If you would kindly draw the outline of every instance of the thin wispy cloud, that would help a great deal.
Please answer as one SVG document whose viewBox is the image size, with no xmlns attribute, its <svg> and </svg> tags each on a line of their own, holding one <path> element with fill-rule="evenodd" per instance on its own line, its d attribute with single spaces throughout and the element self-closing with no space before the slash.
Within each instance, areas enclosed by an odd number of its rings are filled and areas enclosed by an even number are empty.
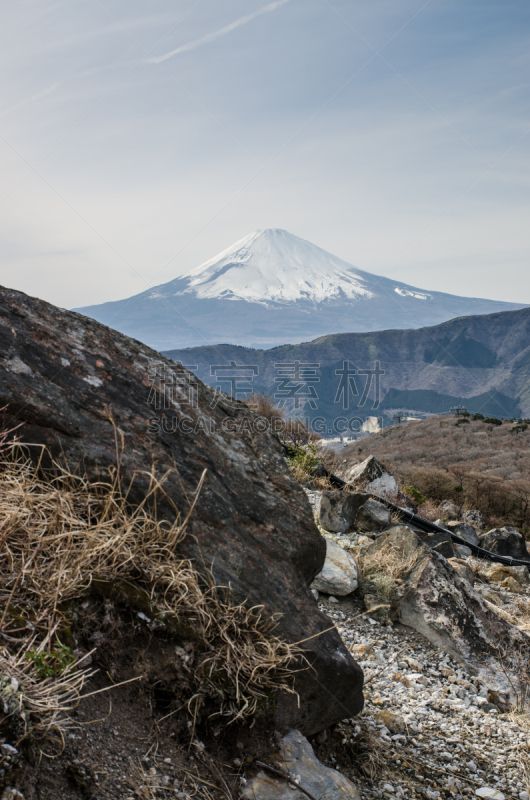
<svg viewBox="0 0 530 800">
<path fill-rule="evenodd" d="M 527 62 L 529 5 L 522 0 L 507 4 L 489 3 L 478 25 L 469 3 L 383 0 L 246 0 L 159 0 L 153 4 L 113 0 L 111 17 L 104 3 L 23 2 L 6 5 L 0 68 L 9 78 L 0 89 L 0 282 L 67 308 L 126 298 L 145 289 L 144 278 L 160 284 L 196 267 L 255 228 L 280 227 L 309 240 L 366 271 L 384 275 L 394 264 L 393 278 L 426 290 L 530 303 L 528 202 L 530 196 L 528 116 L 529 90 L 522 77 Z M 373 53 L 391 40 L 382 60 Z M 497 167 L 486 174 L 485 160 Z M 369 44 L 359 44 L 358 30 Z"/>
<path fill-rule="evenodd" d="M 180 46 L 177 48 L 163 55 L 147 59 L 147 63 L 161 63 L 179 54 L 193 50 L 203 45 L 216 40 L 226 35 L 236 29 L 250 22 L 261 15 L 272 12 L 277 9 L 285 5 L 290 0 L 275 0 L 275 1 L 250 14 L 241 17 L 229 24 L 216 31 Z"/>
<path fill-rule="evenodd" d="M 7 109 L 0 111 L 0 119 L 5 117 L 12 113 L 21 109 L 29 104 L 45 97 L 55 91 L 60 85 L 60 83 L 54 83 L 41 91 L 32 95 L 29 97 L 21 100 Z"/>
</svg>

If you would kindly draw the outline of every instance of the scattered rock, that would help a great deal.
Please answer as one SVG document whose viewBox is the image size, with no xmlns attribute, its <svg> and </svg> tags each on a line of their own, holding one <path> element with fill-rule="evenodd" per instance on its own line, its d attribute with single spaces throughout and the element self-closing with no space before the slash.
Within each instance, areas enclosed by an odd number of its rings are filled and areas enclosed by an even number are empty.
<svg viewBox="0 0 530 800">
<path fill-rule="evenodd" d="M 467 510 L 462 515 L 462 521 L 467 523 L 473 526 L 477 530 L 483 531 L 484 527 L 484 517 L 482 512 L 478 510 Z"/>
<path fill-rule="evenodd" d="M 518 559 L 527 559 L 530 563 L 530 556 L 527 549 L 524 537 L 513 527 L 507 526 L 493 529 L 480 535 L 479 540 L 480 547 L 498 555 L 509 556 Z"/>
<path fill-rule="evenodd" d="M 343 534 L 357 530 L 366 531 L 383 531 L 391 525 L 391 513 L 384 504 L 370 498 L 368 494 L 361 492 L 357 493 L 339 490 L 325 491 L 314 491 L 305 489 L 311 505 L 317 525 L 325 532 Z"/>
<path fill-rule="evenodd" d="M 511 576 L 509 576 L 502 581 L 501 585 L 509 591 L 513 593 L 520 594 L 524 593 L 524 590 L 520 583 Z"/>
<path fill-rule="evenodd" d="M 404 734 L 406 730 L 406 724 L 402 717 L 386 709 L 378 712 L 375 716 L 376 722 L 382 724 L 393 734 Z"/>
<path fill-rule="evenodd" d="M 356 658 L 361 659 L 375 658 L 375 652 L 372 646 L 366 643 L 361 644 L 353 646 L 352 651 Z"/>
<path fill-rule="evenodd" d="M 463 558 L 463 559 L 468 558 L 472 556 L 472 551 L 469 547 L 455 543 L 453 543 L 453 546 L 458 557 Z"/>
<path fill-rule="evenodd" d="M 271 766 L 289 774 L 301 786 L 316 798 L 325 798 L 325 800 L 360 800 L 360 796 L 354 784 L 336 770 L 325 766 L 316 758 L 312 747 L 299 731 L 292 730 L 280 741 L 280 752 L 271 759 Z M 307 800 L 307 796 L 285 780 L 263 769 L 246 784 L 242 792 L 242 798 L 250 800 Z"/>
<path fill-rule="evenodd" d="M 342 469 L 343 479 L 351 485 L 355 485 L 367 492 L 376 494 L 393 499 L 399 492 L 399 486 L 396 480 L 384 466 L 373 456 L 370 456 L 362 462 Z"/>
<path fill-rule="evenodd" d="M 446 500 L 441 503 L 440 508 L 447 520 L 456 520 L 460 519 L 461 515 L 461 509 L 457 505 L 450 501 Z"/>
<path fill-rule="evenodd" d="M 479 593 L 474 590 L 466 579 L 444 558 L 429 549 L 410 528 L 401 525 L 375 540 L 365 551 L 365 556 L 377 560 L 379 554 L 389 549 L 409 567 L 401 585 L 395 584 L 389 598 L 396 615 L 401 623 L 411 627 L 435 645 L 467 665 L 481 677 L 485 685 L 501 694 L 512 697 L 513 691 L 499 661 L 498 645 L 502 642 L 508 650 L 520 648 L 527 650 L 530 644 L 528 637 L 488 607 Z"/>
<path fill-rule="evenodd" d="M 474 527 L 468 523 L 455 521 L 451 521 L 446 524 L 446 528 L 452 533 L 459 537 L 470 544 L 478 546 L 481 543 Z"/>
<path fill-rule="evenodd" d="M 328 612 L 346 642 L 354 635 L 357 644 L 351 649 L 365 671 L 369 685 L 366 708 L 360 718 L 345 720 L 334 727 L 335 748 L 326 750 L 327 743 L 314 745 L 317 757 L 329 765 L 339 765 L 348 774 L 350 747 L 357 753 L 359 740 L 364 735 L 375 736 L 387 765 L 379 775 L 358 780 L 363 800 L 428 800 L 427 791 L 441 800 L 469 800 L 478 787 L 491 787 L 515 800 L 527 800 L 525 771 L 530 742 L 526 715 L 505 714 L 494 693 L 488 690 L 474 670 L 433 645 L 415 631 L 400 625 L 373 625 L 366 617 L 358 619 L 356 608 L 358 594 L 353 594 Z M 393 734 L 379 715 L 384 710 L 404 720 L 406 734 Z"/>
<path fill-rule="evenodd" d="M 344 596 L 357 589 L 358 584 L 357 579 L 357 570 L 355 562 L 351 555 L 330 539 L 326 539 L 326 556 L 323 568 L 311 585 L 311 588 L 324 593 L 340 596 Z"/>
<path fill-rule="evenodd" d="M 530 585 L 530 573 L 527 567 L 523 566 L 517 567 L 508 567 L 504 565 L 496 563 L 491 564 L 482 568 L 478 574 L 479 579 L 495 583 L 500 583 L 506 579 L 511 578 L 518 582 L 522 586 L 526 586 Z"/>
<path fill-rule="evenodd" d="M 454 558 L 457 554 L 454 543 L 449 532 L 426 533 L 421 531 L 416 531 L 419 538 L 432 550 L 434 550 L 439 553 L 447 559 Z"/>
<path fill-rule="evenodd" d="M 502 792 L 493 788 L 487 787 L 481 787 L 477 789 L 476 788 L 475 793 L 478 797 L 483 798 L 486 800 L 504 800 L 505 796 Z"/>
<path fill-rule="evenodd" d="M 317 524 L 325 531 L 333 533 L 345 533 L 353 529 L 356 519 L 357 511 L 369 498 L 367 494 L 351 493 L 339 490 L 325 491 L 316 491 L 306 490 Z"/>
</svg>

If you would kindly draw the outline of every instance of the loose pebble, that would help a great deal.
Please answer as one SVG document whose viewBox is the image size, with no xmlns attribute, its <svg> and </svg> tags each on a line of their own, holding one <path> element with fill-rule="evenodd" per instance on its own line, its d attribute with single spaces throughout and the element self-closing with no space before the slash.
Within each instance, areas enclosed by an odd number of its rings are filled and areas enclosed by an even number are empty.
<svg viewBox="0 0 530 800">
<path fill-rule="evenodd" d="M 363 780 L 354 772 L 342 767 L 339 752 L 334 752 L 335 763 L 327 761 L 328 766 L 339 766 L 345 775 L 355 782 L 363 800 L 468 800 L 474 796 L 483 800 L 530 800 L 522 765 L 530 746 L 530 716 L 505 713 L 495 705 L 495 693 L 475 674 L 470 674 L 464 666 L 408 628 L 398 625 L 384 625 L 369 617 L 359 618 L 354 599 L 321 597 L 320 604 L 335 625 L 349 651 L 363 669 L 367 686 L 365 691 L 366 705 L 360 716 L 339 724 L 342 747 L 346 748 L 367 730 L 379 741 L 386 765 L 374 779 Z"/>
</svg>

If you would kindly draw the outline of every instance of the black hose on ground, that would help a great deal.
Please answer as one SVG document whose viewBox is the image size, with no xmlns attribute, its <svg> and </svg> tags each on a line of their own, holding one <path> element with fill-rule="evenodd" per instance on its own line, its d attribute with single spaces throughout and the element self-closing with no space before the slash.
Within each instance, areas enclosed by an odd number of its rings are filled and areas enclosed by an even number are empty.
<svg viewBox="0 0 530 800">
<path fill-rule="evenodd" d="M 477 557 L 503 564 L 507 566 L 525 566 L 530 569 L 530 557 L 526 560 L 495 554 L 466 541 L 449 530 L 434 523 L 406 509 L 400 507 L 381 496 L 369 493 L 373 499 L 384 504 L 388 508 L 393 511 L 399 513 L 401 520 L 409 522 L 426 533 L 448 533 L 454 543 L 468 547 Z M 338 489 L 344 489 L 349 484 L 328 471 L 322 464 L 315 471 L 315 476 L 328 478 L 332 486 Z"/>
</svg>

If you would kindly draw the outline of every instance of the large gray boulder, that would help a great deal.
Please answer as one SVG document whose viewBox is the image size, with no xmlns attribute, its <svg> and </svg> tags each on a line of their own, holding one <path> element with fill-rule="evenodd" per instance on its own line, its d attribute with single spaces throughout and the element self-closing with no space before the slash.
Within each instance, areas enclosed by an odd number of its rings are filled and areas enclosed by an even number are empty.
<svg viewBox="0 0 530 800">
<path fill-rule="evenodd" d="M 479 539 L 480 547 L 493 553 L 504 556 L 510 556 L 517 559 L 527 559 L 530 563 L 530 558 L 524 537 L 513 527 L 505 526 L 505 527 L 493 529 L 480 535 Z"/>
<path fill-rule="evenodd" d="M 379 532 L 388 528 L 391 523 L 391 513 L 384 504 L 373 499 L 368 494 L 361 492 L 352 492 L 339 490 L 321 491 L 306 490 L 316 521 L 321 529 L 328 532 L 342 534 L 357 531 Z"/>
<path fill-rule="evenodd" d="M 314 797 L 323 800 L 360 800 L 360 795 L 353 783 L 335 769 L 324 766 L 316 757 L 310 744 L 299 731 L 292 730 L 279 742 L 279 752 L 273 756 L 271 766 L 292 778 L 294 784 L 271 772 L 263 770 L 245 784 L 242 794 L 243 800 L 307 800 L 307 794 L 296 789 L 296 782 Z"/>
<path fill-rule="evenodd" d="M 480 543 L 476 530 L 471 524 L 464 522 L 448 521 L 445 526 L 449 531 L 462 539 L 466 542 L 478 546 Z"/>
<path fill-rule="evenodd" d="M 362 462 L 354 464 L 351 466 L 344 465 L 342 472 L 344 480 L 348 483 L 357 486 L 364 491 L 392 498 L 399 494 L 399 486 L 396 480 L 386 468 L 373 456 L 370 456 Z"/>
<path fill-rule="evenodd" d="M 312 583 L 311 588 L 324 593 L 335 596 L 345 596 L 356 590 L 358 585 L 356 564 L 352 556 L 331 539 L 326 539 L 326 556 L 323 568 Z"/>
<path fill-rule="evenodd" d="M 325 531 L 342 534 L 354 529 L 358 509 L 370 498 L 367 494 L 353 493 L 340 490 L 320 491 L 312 491 L 306 490 L 317 524 Z"/>
<path fill-rule="evenodd" d="M 379 599 L 391 603 L 391 614 L 403 624 L 412 628 L 435 645 L 469 667 L 470 671 L 478 675 L 489 688 L 507 697 L 513 695 L 513 689 L 505 672 L 507 655 L 522 649 L 523 654 L 530 655 L 530 638 L 493 611 L 479 593 L 473 589 L 466 577 L 443 557 L 428 548 L 408 526 L 399 526 L 380 537 L 363 550 L 364 562 L 372 561 L 375 573 L 363 578 L 364 585 L 384 587 L 385 596 Z M 384 565 L 390 557 L 402 566 L 401 583 L 390 584 L 377 577 L 377 564 Z"/>
<path fill-rule="evenodd" d="M 202 384 L 188 370 L 140 343 L 90 319 L 7 289 L 0 289 L 0 407 L 6 405 L 5 427 L 24 423 L 18 432 L 36 460 L 41 456 L 41 446 L 74 469 L 81 468 L 90 480 L 108 480 L 110 469 L 119 469 L 130 503 L 141 503 L 150 491 L 150 473 L 153 468 L 164 484 L 155 509 L 161 518 L 174 521 L 177 510 L 183 519 L 191 508 L 203 470 L 207 470 L 204 486 L 188 522 L 187 535 L 178 546 L 183 557 L 191 558 L 199 570 L 212 570 L 217 583 L 231 586 L 237 601 L 247 600 L 251 606 L 263 605 L 265 614 L 277 619 L 276 633 L 291 642 L 309 639 L 304 646 L 311 668 L 298 671 L 295 684 L 301 700 L 289 695 L 276 704 L 276 726 L 296 727 L 309 735 L 362 710 L 362 671 L 350 656 L 337 633 L 330 629 L 330 621 L 317 607 L 309 586 L 324 564 L 327 544 L 315 526 L 307 499 L 288 471 L 281 446 L 268 431 L 268 425 L 245 406 Z"/>
<path fill-rule="evenodd" d="M 359 532 L 379 532 L 388 529 L 391 524 L 391 513 L 384 504 L 369 498 L 368 500 L 361 505 L 355 517 L 355 524 Z"/>
<path fill-rule="evenodd" d="M 356 459 L 352 460 L 347 459 L 341 464 L 340 474 L 347 484 L 356 490 L 369 493 L 390 501 L 402 507 L 416 512 L 416 508 L 408 496 L 401 492 L 398 482 L 385 466 L 373 456 L 369 457 L 359 464 Z"/>
</svg>

